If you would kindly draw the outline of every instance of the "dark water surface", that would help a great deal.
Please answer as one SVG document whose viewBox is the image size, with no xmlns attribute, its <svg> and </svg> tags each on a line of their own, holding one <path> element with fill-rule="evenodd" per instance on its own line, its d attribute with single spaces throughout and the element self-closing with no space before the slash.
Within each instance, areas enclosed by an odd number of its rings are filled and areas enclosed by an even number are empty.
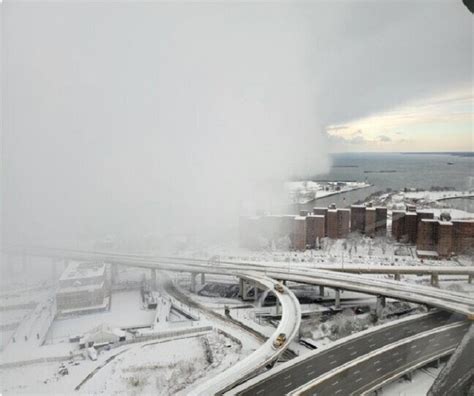
<svg viewBox="0 0 474 396">
<path fill-rule="evenodd" d="M 459 190 L 474 189 L 474 157 L 435 153 L 425 154 L 379 153 L 345 153 L 333 155 L 333 165 L 329 173 L 312 176 L 313 181 L 335 180 L 344 181 L 366 181 L 372 185 L 368 188 L 319 199 L 310 203 L 300 206 L 300 208 L 311 208 L 315 206 L 326 206 L 331 203 L 336 203 L 339 207 L 348 206 L 360 200 L 364 200 L 373 192 L 387 189 L 400 190 L 404 188 L 414 188 L 429 189 L 433 186 L 450 187 Z M 458 201 L 448 201 L 450 206 L 461 209 L 472 206 L 472 201 Z"/>
</svg>

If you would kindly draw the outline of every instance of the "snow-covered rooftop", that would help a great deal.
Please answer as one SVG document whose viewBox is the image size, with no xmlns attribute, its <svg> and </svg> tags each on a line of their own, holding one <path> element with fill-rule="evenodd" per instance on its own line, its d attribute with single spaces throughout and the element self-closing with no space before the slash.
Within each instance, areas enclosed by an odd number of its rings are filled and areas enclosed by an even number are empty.
<svg viewBox="0 0 474 396">
<path fill-rule="evenodd" d="M 89 262 L 71 262 L 61 276 L 60 281 L 62 280 L 81 279 L 102 276 L 105 272 L 105 263 Z"/>
</svg>

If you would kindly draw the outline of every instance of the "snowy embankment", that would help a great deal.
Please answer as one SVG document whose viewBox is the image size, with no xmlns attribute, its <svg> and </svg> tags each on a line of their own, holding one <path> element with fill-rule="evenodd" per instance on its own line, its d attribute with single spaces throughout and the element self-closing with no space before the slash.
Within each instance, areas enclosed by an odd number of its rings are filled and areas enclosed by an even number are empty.
<svg viewBox="0 0 474 396">
<path fill-rule="evenodd" d="M 289 182 L 285 183 L 285 187 L 287 190 L 291 201 L 293 202 L 302 204 L 310 202 L 317 199 L 358 189 L 370 187 L 370 184 L 366 182 L 325 182 L 303 181 L 297 181 L 293 182 Z"/>
</svg>

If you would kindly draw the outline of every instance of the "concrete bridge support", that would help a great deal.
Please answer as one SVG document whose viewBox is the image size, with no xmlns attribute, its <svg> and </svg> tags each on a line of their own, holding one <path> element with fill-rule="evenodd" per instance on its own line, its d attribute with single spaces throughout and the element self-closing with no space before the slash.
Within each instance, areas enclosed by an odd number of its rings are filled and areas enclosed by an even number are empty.
<svg viewBox="0 0 474 396">
<path fill-rule="evenodd" d="M 471 284 L 472 284 L 473 276 L 474 275 L 469 275 L 468 278 L 468 283 Z"/>
<path fill-rule="evenodd" d="M 336 309 L 340 309 L 341 305 L 340 304 L 340 289 L 335 289 L 335 307 Z"/>
<path fill-rule="evenodd" d="M 324 286 L 319 286 L 319 293 L 320 297 L 324 297 L 325 295 L 325 291 Z"/>
<path fill-rule="evenodd" d="M 157 270 L 155 269 L 151 269 L 151 289 L 155 291 L 157 287 Z"/>
<path fill-rule="evenodd" d="M 431 285 L 435 287 L 439 287 L 439 276 L 438 274 L 433 272 L 431 275 Z"/>
<path fill-rule="evenodd" d="M 252 289 L 252 285 L 250 285 L 250 283 L 241 278 L 239 280 L 239 295 L 243 301 L 248 301 L 252 299 L 249 295 L 249 291 Z"/>
<path fill-rule="evenodd" d="M 118 282 L 118 268 L 116 264 L 111 264 L 110 271 L 111 269 L 111 283 L 112 285 L 116 285 Z"/>
<path fill-rule="evenodd" d="M 197 273 L 191 273 L 191 280 L 190 287 L 190 291 L 194 293 L 196 292 L 196 281 Z"/>
<path fill-rule="evenodd" d="M 394 276 L 394 280 L 399 281 L 401 280 L 401 274 L 399 273 L 395 273 Z"/>
<path fill-rule="evenodd" d="M 51 276 L 53 280 L 56 280 L 58 276 L 57 261 L 56 259 L 51 259 Z"/>
<path fill-rule="evenodd" d="M 205 273 L 201 273 L 201 285 L 205 285 L 205 275 L 206 275 Z"/>
<path fill-rule="evenodd" d="M 474 324 L 471 324 L 468 330 L 450 358 L 447 365 L 442 369 L 426 395 L 430 396 L 461 395 L 467 395 L 474 376 L 474 367 L 472 364 L 472 353 L 474 350 Z"/>
<path fill-rule="evenodd" d="M 375 313 L 378 318 L 381 318 L 383 309 L 386 307 L 386 300 L 385 296 L 377 296 L 376 307 Z"/>
</svg>

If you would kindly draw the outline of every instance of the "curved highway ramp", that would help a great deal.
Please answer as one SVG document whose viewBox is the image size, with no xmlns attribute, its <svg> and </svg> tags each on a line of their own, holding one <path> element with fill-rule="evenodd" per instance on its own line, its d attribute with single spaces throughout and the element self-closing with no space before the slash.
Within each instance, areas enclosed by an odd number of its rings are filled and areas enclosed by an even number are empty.
<svg viewBox="0 0 474 396">
<path fill-rule="evenodd" d="M 282 293 L 274 289 L 278 282 L 266 277 L 256 274 L 251 274 L 247 273 L 239 276 L 257 283 L 264 288 L 273 290 L 281 304 L 282 310 L 282 315 L 280 323 L 273 335 L 263 345 L 250 355 L 236 364 L 232 367 L 222 372 L 213 378 L 199 385 L 190 392 L 189 395 L 210 395 L 221 394 L 254 375 L 271 363 L 275 361 L 286 349 L 294 338 L 298 335 L 301 318 L 301 310 L 296 296 L 285 286 L 281 285 Z M 273 342 L 280 332 L 286 334 L 286 340 L 282 346 L 278 348 L 273 347 Z"/>
</svg>

